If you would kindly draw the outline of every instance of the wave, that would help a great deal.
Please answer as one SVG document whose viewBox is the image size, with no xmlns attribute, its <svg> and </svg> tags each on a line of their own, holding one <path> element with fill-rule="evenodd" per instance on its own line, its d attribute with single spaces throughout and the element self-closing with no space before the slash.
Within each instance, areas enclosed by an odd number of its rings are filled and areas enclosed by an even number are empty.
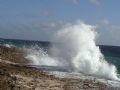
<svg viewBox="0 0 120 90">
<path fill-rule="evenodd" d="M 101 77 L 107 78 L 108 79 L 119 80 L 119 78 L 117 76 L 117 70 L 115 66 L 111 64 L 110 64 L 105 60 L 104 56 L 101 52 L 98 46 L 96 46 L 95 41 L 96 41 L 97 33 L 94 26 L 88 25 L 82 22 L 76 22 L 76 23 L 63 26 L 64 27 L 57 31 L 53 37 L 53 41 L 59 43 L 61 44 L 59 44 L 53 43 L 51 47 L 49 47 L 49 54 L 41 48 L 37 46 L 37 48 L 35 47 L 30 48 L 25 51 L 27 51 L 27 55 L 26 58 L 30 60 L 32 65 L 39 65 L 56 66 L 63 67 L 72 72 L 81 72 L 85 74 L 89 74 L 94 75 Z"/>
<path fill-rule="evenodd" d="M 6 47 L 10 48 L 17 47 L 15 45 L 11 44 L 0 44 Z"/>
<path fill-rule="evenodd" d="M 30 47 L 26 49 L 24 49 L 27 54 L 26 58 L 29 60 L 31 60 L 31 63 L 29 64 L 34 65 L 42 65 L 53 66 L 57 66 L 56 60 L 48 55 L 46 51 L 45 51 L 37 45 L 33 46 L 35 47 Z"/>
</svg>

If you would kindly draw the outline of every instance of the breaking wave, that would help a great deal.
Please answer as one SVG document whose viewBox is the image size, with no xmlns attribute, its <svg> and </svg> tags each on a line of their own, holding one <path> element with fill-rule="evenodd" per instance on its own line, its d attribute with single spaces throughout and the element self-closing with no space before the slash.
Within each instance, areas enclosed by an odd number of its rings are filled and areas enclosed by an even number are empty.
<svg viewBox="0 0 120 90">
<path fill-rule="evenodd" d="M 98 46 L 96 46 L 95 42 L 97 34 L 98 33 L 94 30 L 95 28 L 95 27 L 81 22 L 77 22 L 73 24 L 66 25 L 62 28 L 56 32 L 56 33 L 53 37 L 53 41 L 58 43 L 53 43 L 51 47 L 49 49 L 49 54 L 45 51 L 39 47 L 35 48 L 35 47 L 32 48 L 27 50 L 27 54 L 28 53 L 26 57 L 27 59 L 31 60 L 33 65 L 42 65 L 55 66 L 59 66 L 67 68 L 69 71 L 74 72 L 82 72 L 82 73 L 94 75 L 110 79 L 118 80 L 117 74 L 117 70 L 115 66 L 111 64 L 108 63 L 104 58 Z"/>
</svg>

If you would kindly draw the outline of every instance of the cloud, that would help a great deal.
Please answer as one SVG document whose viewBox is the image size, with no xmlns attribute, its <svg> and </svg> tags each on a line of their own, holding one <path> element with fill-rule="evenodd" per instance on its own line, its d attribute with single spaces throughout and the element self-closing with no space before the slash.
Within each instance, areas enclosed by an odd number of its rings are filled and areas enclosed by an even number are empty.
<svg viewBox="0 0 120 90">
<path fill-rule="evenodd" d="M 79 0 L 72 0 L 74 4 L 78 4 L 79 2 Z"/>
<path fill-rule="evenodd" d="M 102 0 L 88 0 L 88 1 L 97 6 L 99 6 L 101 2 L 100 1 Z M 79 4 L 81 0 L 64 0 L 67 1 L 72 2 L 72 3 L 77 5 L 78 4 Z"/>
<path fill-rule="evenodd" d="M 49 22 L 45 21 L 47 22 L 40 22 L 34 23 L 32 24 L 32 28 L 37 28 L 41 30 L 48 30 L 46 31 L 55 30 L 61 28 L 64 24 L 64 22 L 60 21 L 47 21 Z"/>
<path fill-rule="evenodd" d="M 114 45 L 119 45 L 120 47 L 120 26 L 118 25 L 116 25 L 112 23 L 108 20 L 106 19 L 102 19 L 104 20 L 100 20 L 97 25 L 97 31 L 99 34 L 99 41 L 98 39 L 99 43 L 103 44 Z"/>
<path fill-rule="evenodd" d="M 10 23 L 6 24 L 2 23 L 0 25 L 0 36 L 4 38 L 4 37 L 7 38 L 26 39 L 35 40 L 42 40 L 46 41 L 51 40 L 51 36 L 55 34 L 54 33 L 62 27 L 66 26 L 64 25 L 68 25 L 70 24 L 69 22 L 59 21 L 46 21 L 42 22 L 38 21 L 39 22 L 31 22 L 27 23 L 29 22 L 13 23 L 14 24 Z M 120 26 L 113 23 L 106 19 L 105 19 L 98 21 L 98 22 L 96 26 L 96 32 L 97 30 L 99 37 L 98 35 L 98 39 L 97 43 L 100 44 L 115 45 L 119 45 L 120 47 Z"/>
<path fill-rule="evenodd" d="M 91 3 L 95 5 L 100 5 L 100 0 L 90 0 Z"/>
<path fill-rule="evenodd" d="M 80 0 L 64 0 L 70 2 L 77 5 L 78 3 L 79 5 Z"/>
<path fill-rule="evenodd" d="M 62 22 L 58 21 L 60 22 L 46 22 L 48 21 L 44 22 L 46 21 L 42 22 L 42 21 L 40 22 L 31 22 L 27 23 L 29 22 L 23 22 L 11 23 L 5 24 L 7 23 L 3 24 L 0 24 L 0 30 L 1 28 L 0 32 L 0 36 L 4 38 L 9 38 L 22 39 L 37 40 L 43 40 L 47 41 L 45 40 L 50 40 L 51 35 L 53 35 L 55 31 L 61 27 L 62 26 Z"/>
<path fill-rule="evenodd" d="M 110 23 L 107 19 L 103 19 L 102 21 L 101 19 L 99 23 L 103 25 L 109 25 Z"/>
</svg>

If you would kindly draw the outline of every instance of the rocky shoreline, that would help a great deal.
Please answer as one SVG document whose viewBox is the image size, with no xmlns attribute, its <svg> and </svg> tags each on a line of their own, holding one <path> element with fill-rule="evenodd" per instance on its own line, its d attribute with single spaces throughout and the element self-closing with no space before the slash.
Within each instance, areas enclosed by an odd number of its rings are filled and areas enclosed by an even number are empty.
<svg viewBox="0 0 120 90">
<path fill-rule="evenodd" d="M 30 62 L 24 58 L 24 54 L 22 50 L 14 48 L 9 48 L 4 46 L 0 46 L 0 90 L 120 90 L 120 88 L 119 87 L 115 87 L 109 86 L 103 83 L 99 82 L 95 80 L 83 79 L 64 78 L 55 77 L 54 75 L 47 75 L 49 74 L 41 70 L 39 70 L 33 67 L 27 67 L 26 64 Z"/>
</svg>

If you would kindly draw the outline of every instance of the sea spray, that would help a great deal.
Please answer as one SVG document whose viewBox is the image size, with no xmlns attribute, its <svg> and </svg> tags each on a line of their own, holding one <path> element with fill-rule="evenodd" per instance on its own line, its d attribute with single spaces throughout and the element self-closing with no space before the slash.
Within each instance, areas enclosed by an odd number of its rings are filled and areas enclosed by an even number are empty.
<svg viewBox="0 0 120 90">
<path fill-rule="evenodd" d="M 114 65 L 107 63 L 98 46 L 96 46 L 95 42 L 97 34 L 98 33 L 94 31 L 95 27 L 81 22 L 75 22 L 77 23 L 65 25 L 64 27 L 57 31 L 53 38 L 53 41 L 58 43 L 59 44 L 53 43 L 53 44 L 49 49 L 49 55 L 42 50 L 40 49 L 36 51 L 37 50 L 32 50 L 32 52 L 27 55 L 27 58 L 33 61 L 33 64 L 41 65 L 58 66 L 64 67 L 68 69 L 69 71 L 74 72 L 81 72 L 87 74 L 95 75 L 101 77 L 105 77 L 103 78 L 118 80 L 116 67 Z"/>
<path fill-rule="evenodd" d="M 37 45 L 35 45 L 35 46 L 27 48 L 24 48 L 24 50 L 27 54 L 26 58 L 29 60 L 30 60 L 31 63 L 28 64 L 35 65 L 42 65 L 53 66 L 57 66 L 56 60 L 55 59 L 50 57 L 47 53 L 48 52 L 42 49 L 42 48 Z"/>
</svg>

